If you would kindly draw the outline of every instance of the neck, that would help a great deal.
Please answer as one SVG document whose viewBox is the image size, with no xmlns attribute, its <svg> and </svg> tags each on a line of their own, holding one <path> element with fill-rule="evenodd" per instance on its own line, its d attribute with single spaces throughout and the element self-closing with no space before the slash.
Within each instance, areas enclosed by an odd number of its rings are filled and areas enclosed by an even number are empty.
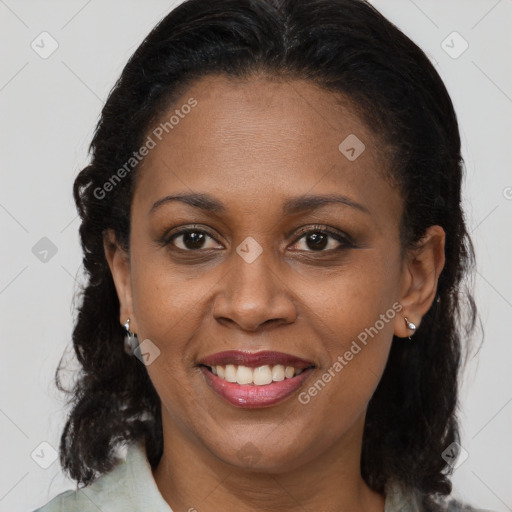
<svg viewBox="0 0 512 512">
<path fill-rule="evenodd" d="M 174 511 L 197 509 L 206 512 L 217 512 L 231 510 L 242 512 L 264 511 L 269 512 L 287 512 L 299 509 L 332 512 L 343 510 L 373 512 L 384 512 L 384 497 L 370 489 L 360 475 L 360 457 L 364 416 L 333 446 L 329 446 L 320 455 L 304 464 L 298 463 L 288 469 L 272 471 L 240 467 L 225 462 L 211 452 L 197 439 L 181 431 L 169 417 L 163 416 L 164 450 L 158 466 L 152 473 L 162 496 Z M 312 452 L 319 448 L 311 446 Z"/>
</svg>

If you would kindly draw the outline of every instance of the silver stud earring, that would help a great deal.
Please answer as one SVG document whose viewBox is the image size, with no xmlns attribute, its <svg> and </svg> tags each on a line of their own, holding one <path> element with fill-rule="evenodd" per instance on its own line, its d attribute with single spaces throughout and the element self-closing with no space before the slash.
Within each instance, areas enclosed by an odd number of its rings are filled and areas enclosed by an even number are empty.
<svg viewBox="0 0 512 512">
<path fill-rule="evenodd" d="M 126 332 L 124 340 L 124 348 L 125 352 L 129 355 L 133 355 L 135 349 L 138 345 L 138 340 L 136 334 L 131 332 L 129 323 L 131 322 L 128 318 L 124 325 Z"/>
<path fill-rule="evenodd" d="M 409 321 L 405 316 L 404 319 L 404 320 L 408 329 L 412 330 L 414 334 L 414 331 L 416 331 L 417 327 L 414 323 Z M 411 336 L 408 336 L 409 340 L 411 340 Z"/>
<path fill-rule="evenodd" d="M 411 322 L 405 317 L 404 318 L 405 322 L 407 326 L 407 328 L 413 331 L 415 331 L 417 327 L 416 326 L 415 324 Z"/>
</svg>

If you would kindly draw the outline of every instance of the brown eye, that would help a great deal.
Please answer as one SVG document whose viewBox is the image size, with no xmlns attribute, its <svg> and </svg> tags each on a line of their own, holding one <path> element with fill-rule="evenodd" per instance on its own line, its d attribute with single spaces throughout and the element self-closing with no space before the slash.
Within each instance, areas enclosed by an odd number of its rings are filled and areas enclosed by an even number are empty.
<svg viewBox="0 0 512 512">
<path fill-rule="evenodd" d="M 193 230 L 189 229 L 178 232 L 171 236 L 168 242 L 179 249 L 187 251 L 191 251 L 203 249 L 210 249 L 217 248 L 218 244 L 209 234 L 204 231 L 195 229 Z M 207 246 L 209 239 L 211 244 L 214 242 L 212 246 Z"/>
<path fill-rule="evenodd" d="M 328 244 L 328 236 L 323 233 L 312 233 L 305 236 L 306 244 L 310 249 L 315 250 L 320 250 L 324 249 Z"/>
<path fill-rule="evenodd" d="M 308 252 L 325 252 L 354 247 L 348 236 L 344 236 L 340 233 L 321 228 L 314 228 L 300 233 L 300 238 L 295 243 L 291 250 L 300 250 Z"/>
</svg>

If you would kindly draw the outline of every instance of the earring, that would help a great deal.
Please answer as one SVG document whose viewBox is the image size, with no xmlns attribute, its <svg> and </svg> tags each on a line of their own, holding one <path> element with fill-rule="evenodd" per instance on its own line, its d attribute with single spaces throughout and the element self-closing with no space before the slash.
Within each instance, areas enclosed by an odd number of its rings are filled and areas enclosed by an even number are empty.
<svg viewBox="0 0 512 512">
<path fill-rule="evenodd" d="M 405 322 L 407 326 L 407 328 L 413 331 L 415 331 L 417 327 L 416 326 L 415 324 L 411 322 L 405 317 L 404 318 Z"/>
<path fill-rule="evenodd" d="M 417 328 L 417 327 L 414 323 L 409 321 L 405 316 L 404 319 L 404 320 L 408 329 L 412 330 L 414 332 Z M 411 336 L 408 336 L 409 340 L 411 340 Z"/>
<path fill-rule="evenodd" d="M 129 355 L 133 355 L 134 351 L 138 344 L 137 334 L 131 332 L 129 323 L 131 322 L 128 318 L 124 325 L 126 332 L 124 339 L 124 348 L 125 352 Z"/>
</svg>

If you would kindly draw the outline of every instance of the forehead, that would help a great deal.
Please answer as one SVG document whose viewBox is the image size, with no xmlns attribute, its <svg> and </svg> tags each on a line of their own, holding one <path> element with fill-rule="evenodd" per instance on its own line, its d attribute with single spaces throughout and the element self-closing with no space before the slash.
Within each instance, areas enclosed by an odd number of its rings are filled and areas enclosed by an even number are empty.
<svg viewBox="0 0 512 512">
<path fill-rule="evenodd" d="M 386 164 L 381 152 L 379 139 L 363 122 L 348 99 L 306 81 L 277 79 L 263 76 L 241 79 L 215 75 L 203 78 L 192 84 L 147 132 L 156 144 L 142 162 L 135 195 L 140 198 L 152 198 L 176 191 L 207 191 L 242 207 L 248 204 L 252 207 L 266 198 L 282 198 L 309 193 L 326 193 L 335 191 L 357 195 L 360 202 L 372 205 L 379 197 L 384 201 L 393 191 L 383 178 Z"/>
<path fill-rule="evenodd" d="M 230 138 L 224 142 L 242 138 L 246 146 L 256 146 L 258 141 L 274 142 L 273 147 L 279 147 L 281 155 L 288 144 L 289 154 L 293 150 L 300 155 L 307 155 L 313 147 L 325 149 L 334 141 L 334 149 L 338 149 L 339 138 L 352 134 L 368 141 L 375 138 L 356 113 L 355 106 L 344 96 L 327 90 L 311 82 L 300 80 L 289 80 L 263 75 L 257 75 L 249 79 L 234 78 L 221 75 L 211 75 L 193 83 L 176 102 L 167 114 L 178 111 L 193 97 L 198 103 L 189 117 L 195 119 L 186 123 L 179 119 L 179 124 L 202 124 L 202 146 L 206 148 L 213 145 L 216 153 L 220 154 L 219 140 L 225 136 Z M 190 141 L 190 132 L 183 126 L 176 125 L 162 136 L 171 135 L 176 143 L 187 145 Z M 162 114 L 162 121 L 166 121 L 166 113 Z M 266 148 L 271 151 L 272 146 Z"/>
</svg>

